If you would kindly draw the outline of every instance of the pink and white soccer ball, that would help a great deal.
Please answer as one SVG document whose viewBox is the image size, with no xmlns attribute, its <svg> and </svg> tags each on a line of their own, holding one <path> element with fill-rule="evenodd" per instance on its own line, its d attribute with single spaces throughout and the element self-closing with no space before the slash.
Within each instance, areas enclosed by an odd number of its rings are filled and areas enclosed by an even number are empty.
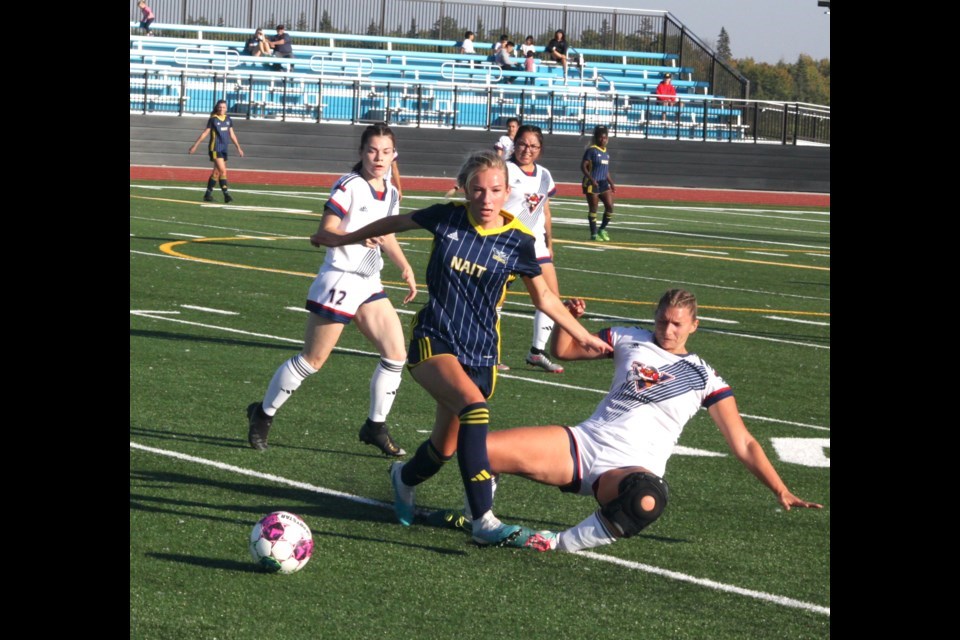
<svg viewBox="0 0 960 640">
<path fill-rule="evenodd" d="M 276 572 L 288 574 L 298 571 L 306 565 L 312 554 L 314 544 L 311 531 L 306 523 L 298 515 L 284 511 L 276 511 L 267 515 L 254 525 L 250 535 L 249 547 L 253 560 L 263 569 L 272 573 Z"/>
</svg>

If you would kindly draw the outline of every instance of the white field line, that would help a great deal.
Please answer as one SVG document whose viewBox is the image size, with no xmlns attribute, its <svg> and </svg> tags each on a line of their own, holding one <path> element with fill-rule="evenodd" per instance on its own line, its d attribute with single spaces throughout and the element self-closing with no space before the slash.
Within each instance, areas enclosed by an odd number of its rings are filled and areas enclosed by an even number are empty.
<svg viewBox="0 0 960 640">
<path fill-rule="evenodd" d="M 193 305 L 181 304 L 180 306 L 183 308 L 201 311 L 218 314 L 236 316 L 240 314 L 238 312 L 223 310 L 216 309 Z"/>
<path fill-rule="evenodd" d="M 830 608 L 768 593 L 750 590 L 644 564 L 625 560 L 593 552 L 581 551 L 576 555 L 599 561 L 612 563 L 629 569 L 636 570 L 725 592 L 762 600 L 784 606 L 830 615 Z M 324 495 L 340 498 L 362 504 L 389 509 L 393 508 L 392 504 L 281 477 L 177 452 L 145 446 L 131 441 L 129 447 L 136 449 L 185 461 L 209 466 L 246 476 L 270 481 Z"/>
<path fill-rule="evenodd" d="M 827 322 L 812 321 L 793 318 L 789 318 L 777 316 L 761 316 L 767 319 L 790 322 L 820 326 L 829 326 L 831 325 Z"/>
<path fill-rule="evenodd" d="M 588 551 L 580 551 L 578 555 L 661 576 L 713 589 L 766 601 L 788 607 L 801 609 L 830 616 L 830 608 L 785 597 L 724 584 L 708 579 L 697 578 L 680 573 L 644 564 L 612 557 Z"/>
<path fill-rule="evenodd" d="M 829 300 L 830 298 L 783 293 L 774 291 L 768 291 L 727 286 L 678 280 L 635 275 L 618 272 L 609 272 L 567 267 L 557 267 L 557 271 L 568 271 L 577 272 L 608 277 L 618 277 L 643 280 L 647 281 L 656 282 L 673 283 L 690 287 L 703 288 L 709 288 L 734 291 L 803 299 L 816 300 Z M 571 246 L 564 249 L 574 248 Z"/>
<path fill-rule="evenodd" d="M 770 256 L 775 257 L 789 257 L 789 255 L 787 254 L 769 252 L 755 251 L 745 251 L 745 253 L 760 255 Z"/>
<path fill-rule="evenodd" d="M 687 249 L 687 251 L 692 252 L 708 254 L 719 255 L 730 255 L 729 252 L 721 251 L 717 251 L 701 249 Z"/>
<path fill-rule="evenodd" d="M 195 326 L 248 336 L 272 339 L 288 343 L 302 345 L 302 339 L 293 339 L 267 334 L 257 333 L 215 325 L 156 315 L 152 315 L 157 312 L 141 310 L 130 310 L 131 315 L 153 319 L 169 321 L 187 325 Z M 606 394 L 608 389 L 592 389 L 583 387 L 507 374 L 501 374 L 497 377 L 520 380 L 529 383 L 601 394 Z M 830 431 L 828 428 L 769 418 L 750 416 L 756 419 Z M 345 348 L 337 346 L 333 351 L 338 352 L 360 354 L 379 358 L 378 352 L 367 351 Z"/>
</svg>

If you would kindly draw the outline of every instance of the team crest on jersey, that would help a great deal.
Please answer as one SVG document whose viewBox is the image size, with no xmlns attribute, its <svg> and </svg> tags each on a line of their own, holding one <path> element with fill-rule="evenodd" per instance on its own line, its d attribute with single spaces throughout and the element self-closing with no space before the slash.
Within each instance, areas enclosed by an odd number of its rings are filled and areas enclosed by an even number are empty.
<svg viewBox="0 0 960 640">
<path fill-rule="evenodd" d="M 527 204 L 529 210 L 533 211 L 538 205 L 543 198 L 542 194 L 536 193 L 532 193 L 528 194 L 525 194 L 525 200 Z"/>
<path fill-rule="evenodd" d="M 506 252 L 498 249 L 494 249 L 491 254 L 492 259 L 503 264 L 507 264 L 507 256 Z"/>
<path fill-rule="evenodd" d="M 635 361 L 631 364 L 631 369 L 627 376 L 627 381 L 637 382 L 637 388 L 641 391 L 654 385 L 666 382 L 675 378 L 670 374 L 659 371 L 656 367 Z"/>
<path fill-rule="evenodd" d="M 456 241 L 460 240 L 458 234 L 456 230 L 453 231 L 453 232 L 449 233 L 446 237 L 451 240 Z"/>
</svg>

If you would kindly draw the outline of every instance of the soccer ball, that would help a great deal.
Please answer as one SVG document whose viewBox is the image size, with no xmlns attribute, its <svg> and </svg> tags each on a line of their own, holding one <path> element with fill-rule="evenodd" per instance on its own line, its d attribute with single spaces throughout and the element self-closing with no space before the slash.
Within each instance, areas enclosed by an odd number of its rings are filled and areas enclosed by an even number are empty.
<svg viewBox="0 0 960 640">
<path fill-rule="evenodd" d="M 249 548 L 254 562 L 267 572 L 289 574 L 300 570 L 306 565 L 312 555 L 313 547 L 312 533 L 307 524 L 297 515 L 284 511 L 277 511 L 267 515 L 254 525 L 250 535 Z"/>
</svg>

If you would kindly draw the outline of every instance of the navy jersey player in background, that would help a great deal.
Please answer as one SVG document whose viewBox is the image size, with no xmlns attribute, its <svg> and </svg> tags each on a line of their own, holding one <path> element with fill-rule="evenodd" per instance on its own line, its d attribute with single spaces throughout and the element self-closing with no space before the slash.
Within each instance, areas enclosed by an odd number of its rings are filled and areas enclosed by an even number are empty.
<svg viewBox="0 0 960 640">
<path fill-rule="evenodd" d="M 590 226 L 590 240 L 610 241 L 606 228 L 611 220 L 614 208 L 612 194 L 616 191 L 609 169 L 610 156 L 607 151 L 608 135 L 608 128 L 599 124 L 594 130 L 591 144 L 585 152 L 581 164 L 581 170 L 584 176 L 582 183 L 582 189 L 588 203 L 588 219 Z M 596 220 L 599 200 L 604 203 L 604 210 L 602 222 L 598 230 Z"/>
<path fill-rule="evenodd" d="M 400 384 L 405 356 L 405 344 L 401 321 L 384 290 L 380 277 L 383 261 L 380 248 L 400 270 L 410 290 L 402 302 L 410 302 L 417 293 L 414 273 L 394 236 L 388 234 L 377 247 L 350 246 L 327 251 L 325 260 L 307 295 L 306 308 L 309 312 L 303 350 L 280 365 L 271 380 L 262 401 L 247 406 L 249 443 L 254 449 L 266 450 L 268 436 L 275 414 L 307 377 L 317 372 L 326 362 L 347 324 L 353 321 L 364 336 L 377 348 L 380 358 L 370 383 L 370 401 L 368 417 L 359 434 L 360 441 L 376 446 L 387 456 L 401 456 L 407 453 L 392 440 L 385 423 Z M 395 156 L 395 136 L 389 127 L 379 124 L 366 127 L 362 135 L 359 152 L 360 161 L 333 185 L 319 229 L 351 231 L 380 218 L 395 216 L 399 211 L 399 192 L 385 177 Z M 334 377 L 330 382 L 334 390 L 338 382 Z"/>
<path fill-rule="evenodd" d="M 491 472 L 516 474 L 575 494 L 593 496 L 600 506 L 584 521 L 559 533 L 536 531 L 516 545 L 543 551 L 556 550 L 572 552 L 612 543 L 621 538 L 631 537 L 658 519 L 668 502 L 668 488 L 663 478 L 668 460 L 686 424 L 702 408 L 706 409 L 737 459 L 773 493 L 785 511 L 795 507 L 820 509 L 822 505 L 802 500 L 791 493 L 756 440 L 743 423 L 731 388 L 702 358 L 686 350 L 687 339 L 698 327 L 696 296 L 688 291 L 673 288 L 662 295 L 655 310 L 653 331 L 637 327 L 613 326 L 595 334 L 614 349 L 612 353 L 604 354 L 581 348 L 562 327 L 552 334 L 553 354 L 566 361 L 611 357 L 615 376 L 608 392 L 591 417 L 572 428 L 559 425 L 511 428 L 490 433 L 487 441 Z M 565 302 L 574 317 L 580 318 L 586 312 L 583 300 L 576 299 Z"/>
<path fill-rule="evenodd" d="M 525 527 L 503 524 L 492 512 L 491 474 L 486 445 L 490 416 L 486 400 L 494 393 L 499 341 L 497 306 L 510 273 L 521 275 L 534 303 L 572 336 L 584 350 L 609 351 L 610 347 L 579 324 L 545 282 L 536 259 L 533 234 L 503 207 L 510 190 L 505 162 L 493 151 L 478 151 L 469 156 L 458 172 L 458 184 L 464 186 L 467 203 L 437 204 L 405 215 L 381 219 L 345 236 L 327 228 L 310 237 L 314 245 L 339 246 L 393 233 L 423 228 L 435 236 L 427 270 L 429 300 L 414 318 L 407 364 L 412 376 L 437 402 L 436 419 L 430 436 L 407 464 L 395 463 L 390 468 L 396 514 L 402 525 L 410 525 L 414 518 L 414 487 L 433 476 L 457 453 L 461 476 L 472 513 L 477 514 L 472 523 L 473 540 L 479 545 L 516 546 L 534 533 Z"/>
<path fill-rule="evenodd" d="M 189 153 L 193 154 L 198 146 L 208 135 L 211 137 L 208 149 L 210 159 L 213 164 L 213 169 L 208 181 L 203 200 L 209 202 L 213 201 L 212 192 L 218 181 L 223 194 L 225 203 L 230 203 L 233 199 L 228 190 L 227 171 L 228 146 L 231 139 L 241 157 L 244 153 L 237 139 L 231 117 L 227 115 L 227 104 L 225 100 L 219 100 L 215 105 L 210 117 L 204 129 L 196 141 L 189 149 Z"/>
</svg>

